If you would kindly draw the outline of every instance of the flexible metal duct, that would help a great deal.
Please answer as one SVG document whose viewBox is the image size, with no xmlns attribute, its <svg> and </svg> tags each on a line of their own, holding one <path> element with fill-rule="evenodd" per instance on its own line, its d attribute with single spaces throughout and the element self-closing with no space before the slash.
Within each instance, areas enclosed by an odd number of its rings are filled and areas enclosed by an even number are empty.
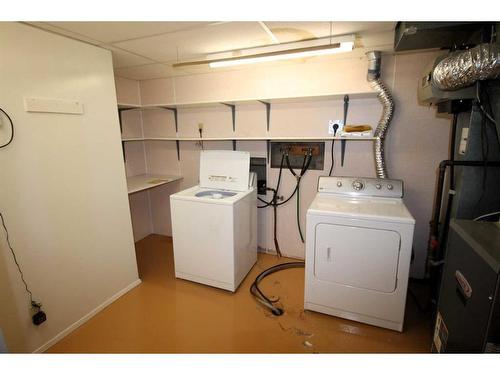
<svg viewBox="0 0 500 375">
<path fill-rule="evenodd" d="M 500 77 L 500 45 L 496 44 L 482 44 L 470 49 L 454 54 L 444 59 L 435 66 L 432 76 L 433 85 L 442 90 L 454 90 L 469 86 L 479 80 L 494 79 Z"/>
<path fill-rule="evenodd" d="M 394 103 L 391 94 L 380 79 L 381 59 L 381 55 L 380 51 L 371 51 L 366 54 L 369 62 L 367 79 L 371 86 L 378 94 L 378 98 L 383 107 L 382 115 L 375 130 L 374 153 L 376 172 L 377 178 L 388 178 L 387 170 L 385 165 L 384 146 L 385 136 L 394 112 Z"/>
</svg>

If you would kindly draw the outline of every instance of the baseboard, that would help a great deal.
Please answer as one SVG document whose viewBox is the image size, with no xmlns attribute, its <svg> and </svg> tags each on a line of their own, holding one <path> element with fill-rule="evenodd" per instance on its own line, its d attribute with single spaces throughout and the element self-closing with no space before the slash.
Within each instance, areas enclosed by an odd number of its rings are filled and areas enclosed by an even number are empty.
<svg viewBox="0 0 500 375">
<path fill-rule="evenodd" d="M 260 253 L 277 256 L 277 254 L 276 250 L 268 248 L 264 248 L 259 246 L 258 245 L 257 250 Z M 283 257 L 292 259 L 303 260 L 306 258 L 293 255 L 282 254 Z"/>
<path fill-rule="evenodd" d="M 79 327 L 116 300 L 126 293 L 140 284 L 142 280 L 138 279 L 126 287 L 115 294 L 94 309 L 77 321 L 59 333 L 54 337 L 38 348 L 32 352 L 34 353 L 41 353 L 49 348 L 65 337 L 73 331 Z"/>
</svg>

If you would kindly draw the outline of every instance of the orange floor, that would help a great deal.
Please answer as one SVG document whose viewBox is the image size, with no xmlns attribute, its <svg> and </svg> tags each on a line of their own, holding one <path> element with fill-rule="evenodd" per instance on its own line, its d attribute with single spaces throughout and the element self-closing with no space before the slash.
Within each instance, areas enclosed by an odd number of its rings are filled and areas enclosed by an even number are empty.
<svg viewBox="0 0 500 375">
<path fill-rule="evenodd" d="M 286 311 L 281 317 L 273 316 L 256 302 L 249 293 L 249 288 L 255 277 L 262 270 L 285 259 L 277 260 L 275 256 L 260 254 L 257 263 L 237 291 L 233 293 L 174 278 L 172 242 L 171 238 L 152 234 L 135 245 L 142 284 L 126 294 L 48 350 L 53 353 L 278 353 L 429 352 L 431 336 L 429 315 L 420 315 L 413 300 L 408 297 L 405 330 L 401 333 L 303 310 L 304 269 L 289 269 L 270 276 L 262 282 L 262 288 L 270 295 L 279 296 Z"/>
</svg>

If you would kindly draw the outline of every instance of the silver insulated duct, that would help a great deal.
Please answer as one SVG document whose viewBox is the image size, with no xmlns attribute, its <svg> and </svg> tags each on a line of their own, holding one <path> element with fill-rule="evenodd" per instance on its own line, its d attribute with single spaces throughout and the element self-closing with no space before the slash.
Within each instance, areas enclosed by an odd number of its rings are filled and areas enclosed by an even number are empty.
<svg viewBox="0 0 500 375">
<path fill-rule="evenodd" d="M 437 64 L 433 71 L 432 78 L 433 84 L 438 88 L 442 90 L 455 90 L 469 86 L 479 80 L 494 79 L 500 77 L 500 45 L 496 44 L 482 44 L 465 51 L 458 52 L 447 57 Z"/>
<path fill-rule="evenodd" d="M 378 178 L 388 178 L 384 154 L 384 146 L 385 136 L 394 112 L 394 103 L 391 94 L 380 79 L 381 61 L 381 55 L 380 51 L 373 51 L 366 53 L 368 60 L 368 70 L 367 79 L 371 86 L 378 94 L 377 96 L 383 107 L 382 115 L 375 130 L 374 153 L 376 173 Z"/>
</svg>

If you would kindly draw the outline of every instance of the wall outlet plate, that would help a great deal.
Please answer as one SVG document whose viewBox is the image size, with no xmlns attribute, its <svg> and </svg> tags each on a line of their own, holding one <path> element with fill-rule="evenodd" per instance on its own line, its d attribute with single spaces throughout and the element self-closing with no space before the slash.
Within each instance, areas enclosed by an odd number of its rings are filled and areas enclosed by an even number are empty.
<svg viewBox="0 0 500 375">
<path fill-rule="evenodd" d="M 329 120 L 328 125 L 328 134 L 332 135 L 336 134 L 340 134 L 343 128 L 343 121 L 341 120 Z M 335 133 L 334 125 L 337 124 L 338 124 L 338 128 L 336 132 Z"/>
</svg>

